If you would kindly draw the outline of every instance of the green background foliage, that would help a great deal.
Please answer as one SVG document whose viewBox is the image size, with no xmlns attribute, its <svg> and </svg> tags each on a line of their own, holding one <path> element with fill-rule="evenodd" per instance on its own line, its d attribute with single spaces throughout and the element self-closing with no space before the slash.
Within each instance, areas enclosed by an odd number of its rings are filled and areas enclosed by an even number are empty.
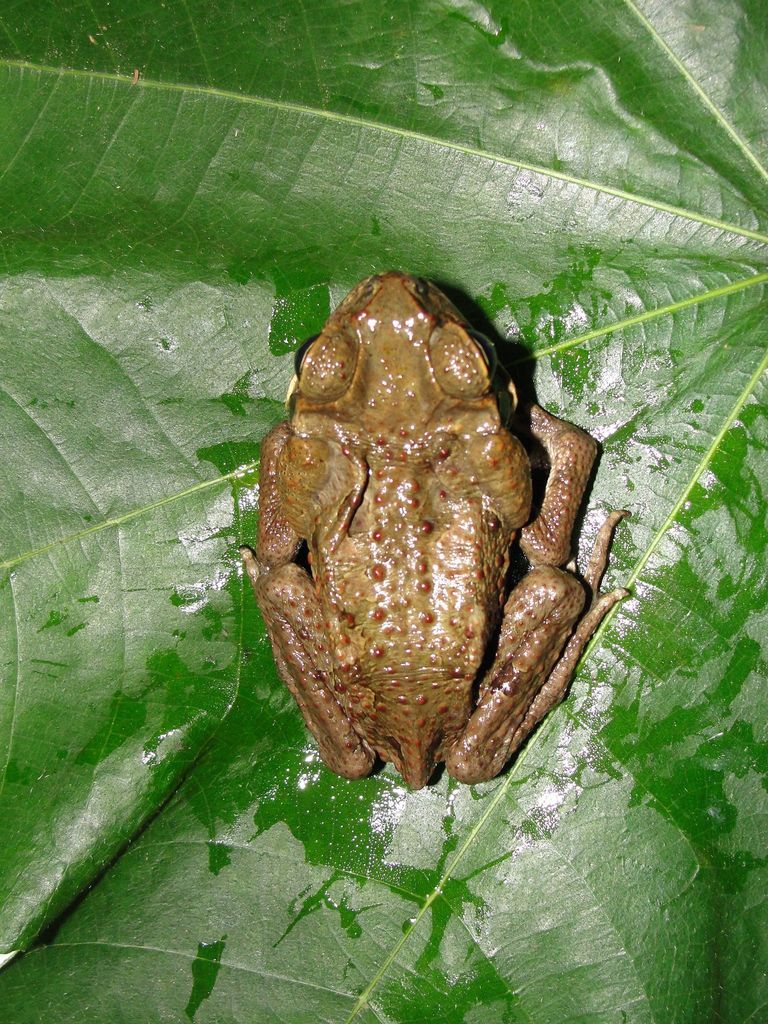
<svg viewBox="0 0 768 1024">
<path fill-rule="evenodd" d="M 0 480 L 0 665 L 0 950 L 10 955 L 0 979 L 2 1021 L 547 1022 L 758 1022 L 765 1013 L 766 859 L 765 535 L 768 9 L 760 0 L 608 0 L 321 2 L 64 2 L 8 6 L 0 18 Z M 500 780 L 465 788 L 443 776 L 427 790 L 409 794 L 391 769 L 357 783 L 336 779 L 322 765 L 274 668 L 263 628 L 240 573 L 237 545 L 254 539 L 259 441 L 280 418 L 295 347 L 359 278 L 394 266 L 434 279 L 494 338 L 525 393 L 594 433 L 604 449 L 579 539 L 583 556 L 608 508 L 632 510 L 615 543 L 608 581 L 633 591 L 592 641 L 569 695 Z"/>
</svg>

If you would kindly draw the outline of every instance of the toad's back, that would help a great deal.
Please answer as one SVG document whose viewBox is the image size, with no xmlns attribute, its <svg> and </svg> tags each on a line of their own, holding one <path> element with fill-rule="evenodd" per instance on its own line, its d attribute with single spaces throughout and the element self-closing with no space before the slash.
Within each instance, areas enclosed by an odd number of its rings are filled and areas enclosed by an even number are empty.
<svg viewBox="0 0 768 1024">
<path fill-rule="evenodd" d="M 335 673 L 335 692 L 357 726 L 383 758 L 401 763 L 416 759 L 429 772 L 444 743 L 453 739 L 464 725 L 470 708 L 472 685 L 485 651 L 489 635 L 497 623 L 508 560 L 509 539 L 495 515 L 484 510 L 481 496 L 454 495 L 437 475 L 430 460 L 401 458 L 385 452 L 368 457 L 369 473 L 361 501 L 336 552 L 313 551 L 313 575 L 319 580 Z"/>
</svg>

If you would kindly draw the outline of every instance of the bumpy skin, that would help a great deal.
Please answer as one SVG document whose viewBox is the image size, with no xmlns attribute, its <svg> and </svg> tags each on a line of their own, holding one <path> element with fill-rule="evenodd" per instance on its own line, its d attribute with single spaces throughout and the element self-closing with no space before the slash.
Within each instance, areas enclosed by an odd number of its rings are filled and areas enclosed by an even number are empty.
<svg viewBox="0 0 768 1024">
<path fill-rule="evenodd" d="M 533 406 L 530 412 L 530 434 L 545 448 L 551 468 L 542 507 L 531 523 L 531 471 L 524 445 L 503 426 L 485 352 L 446 297 L 427 282 L 394 272 L 366 279 L 346 297 L 306 352 L 290 400 L 290 420 L 271 431 L 262 448 L 259 535 L 255 551 L 240 549 L 271 639 L 280 676 L 293 694 L 329 768 L 352 779 L 369 773 L 377 757 L 394 763 L 412 789 L 423 787 L 440 761 L 461 781 L 476 782 L 493 777 L 547 710 L 561 698 L 582 649 L 604 614 L 625 592 L 596 594 L 618 512 L 606 521 L 588 570 L 587 589 L 562 566 L 569 557 L 572 529 L 597 449 L 589 435 Z M 508 596 L 505 591 L 510 548 L 517 535 L 533 569 Z M 310 574 L 295 563 L 303 540 L 308 545 Z M 478 679 L 488 649 L 497 649 L 490 668 Z M 588 595 L 592 606 L 575 629 Z"/>
</svg>

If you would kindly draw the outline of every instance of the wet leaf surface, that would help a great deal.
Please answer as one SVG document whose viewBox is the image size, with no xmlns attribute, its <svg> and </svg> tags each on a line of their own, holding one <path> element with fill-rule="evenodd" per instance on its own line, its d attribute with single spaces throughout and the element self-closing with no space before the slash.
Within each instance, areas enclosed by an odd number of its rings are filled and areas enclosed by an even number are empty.
<svg viewBox="0 0 768 1024">
<path fill-rule="evenodd" d="M 766 880 L 765 513 L 767 252 L 765 6 L 757 3 L 457 3 L 212 5 L 187 4 L 39 4 L 3 15 L 0 122 L 0 411 L 2 447 L 0 771 L 0 950 L 27 950 L 0 974 L 0 1004 L 8 1021 L 209 1021 L 758 1022 L 768 1000 L 763 972 Z M 633 594 L 596 635 L 564 703 L 501 779 L 470 789 L 443 778 L 412 795 L 391 770 L 352 784 L 324 770 L 275 671 L 261 622 L 240 575 L 236 546 L 254 538 L 259 443 L 281 414 L 295 346 L 360 277 L 397 266 L 437 280 L 495 341 L 524 393 L 593 432 L 604 449 L 579 539 L 586 553 L 608 508 L 632 509 L 616 540 L 608 583 L 628 582 Z"/>
</svg>

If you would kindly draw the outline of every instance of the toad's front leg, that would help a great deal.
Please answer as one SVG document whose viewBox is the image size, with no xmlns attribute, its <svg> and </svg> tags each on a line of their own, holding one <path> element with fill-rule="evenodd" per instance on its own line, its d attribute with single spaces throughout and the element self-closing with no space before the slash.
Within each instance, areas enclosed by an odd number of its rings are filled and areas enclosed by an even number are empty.
<svg viewBox="0 0 768 1024">
<path fill-rule="evenodd" d="M 333 692 L 333 672 L 322 612 L 312 579 L 302 567 L 294 562 L 302 537 L 286 516 L 279 478 L 286 470 L 285 462 L 292 431 L 283 423 L 269 434 L 262 447 L 259 534 L 255 555 L 250 548 L 242 547 L 240 551 L 268 632 L 280 677 L 295 699 L 310 730 L 316 738 L 322 758 L 331 770 L 348 778 L 359 778 L 368 774 L 374 764 L 374 754 L 358 734 Z M 300 506 L 306 515 L 307 502 Z"/>
</svg>

